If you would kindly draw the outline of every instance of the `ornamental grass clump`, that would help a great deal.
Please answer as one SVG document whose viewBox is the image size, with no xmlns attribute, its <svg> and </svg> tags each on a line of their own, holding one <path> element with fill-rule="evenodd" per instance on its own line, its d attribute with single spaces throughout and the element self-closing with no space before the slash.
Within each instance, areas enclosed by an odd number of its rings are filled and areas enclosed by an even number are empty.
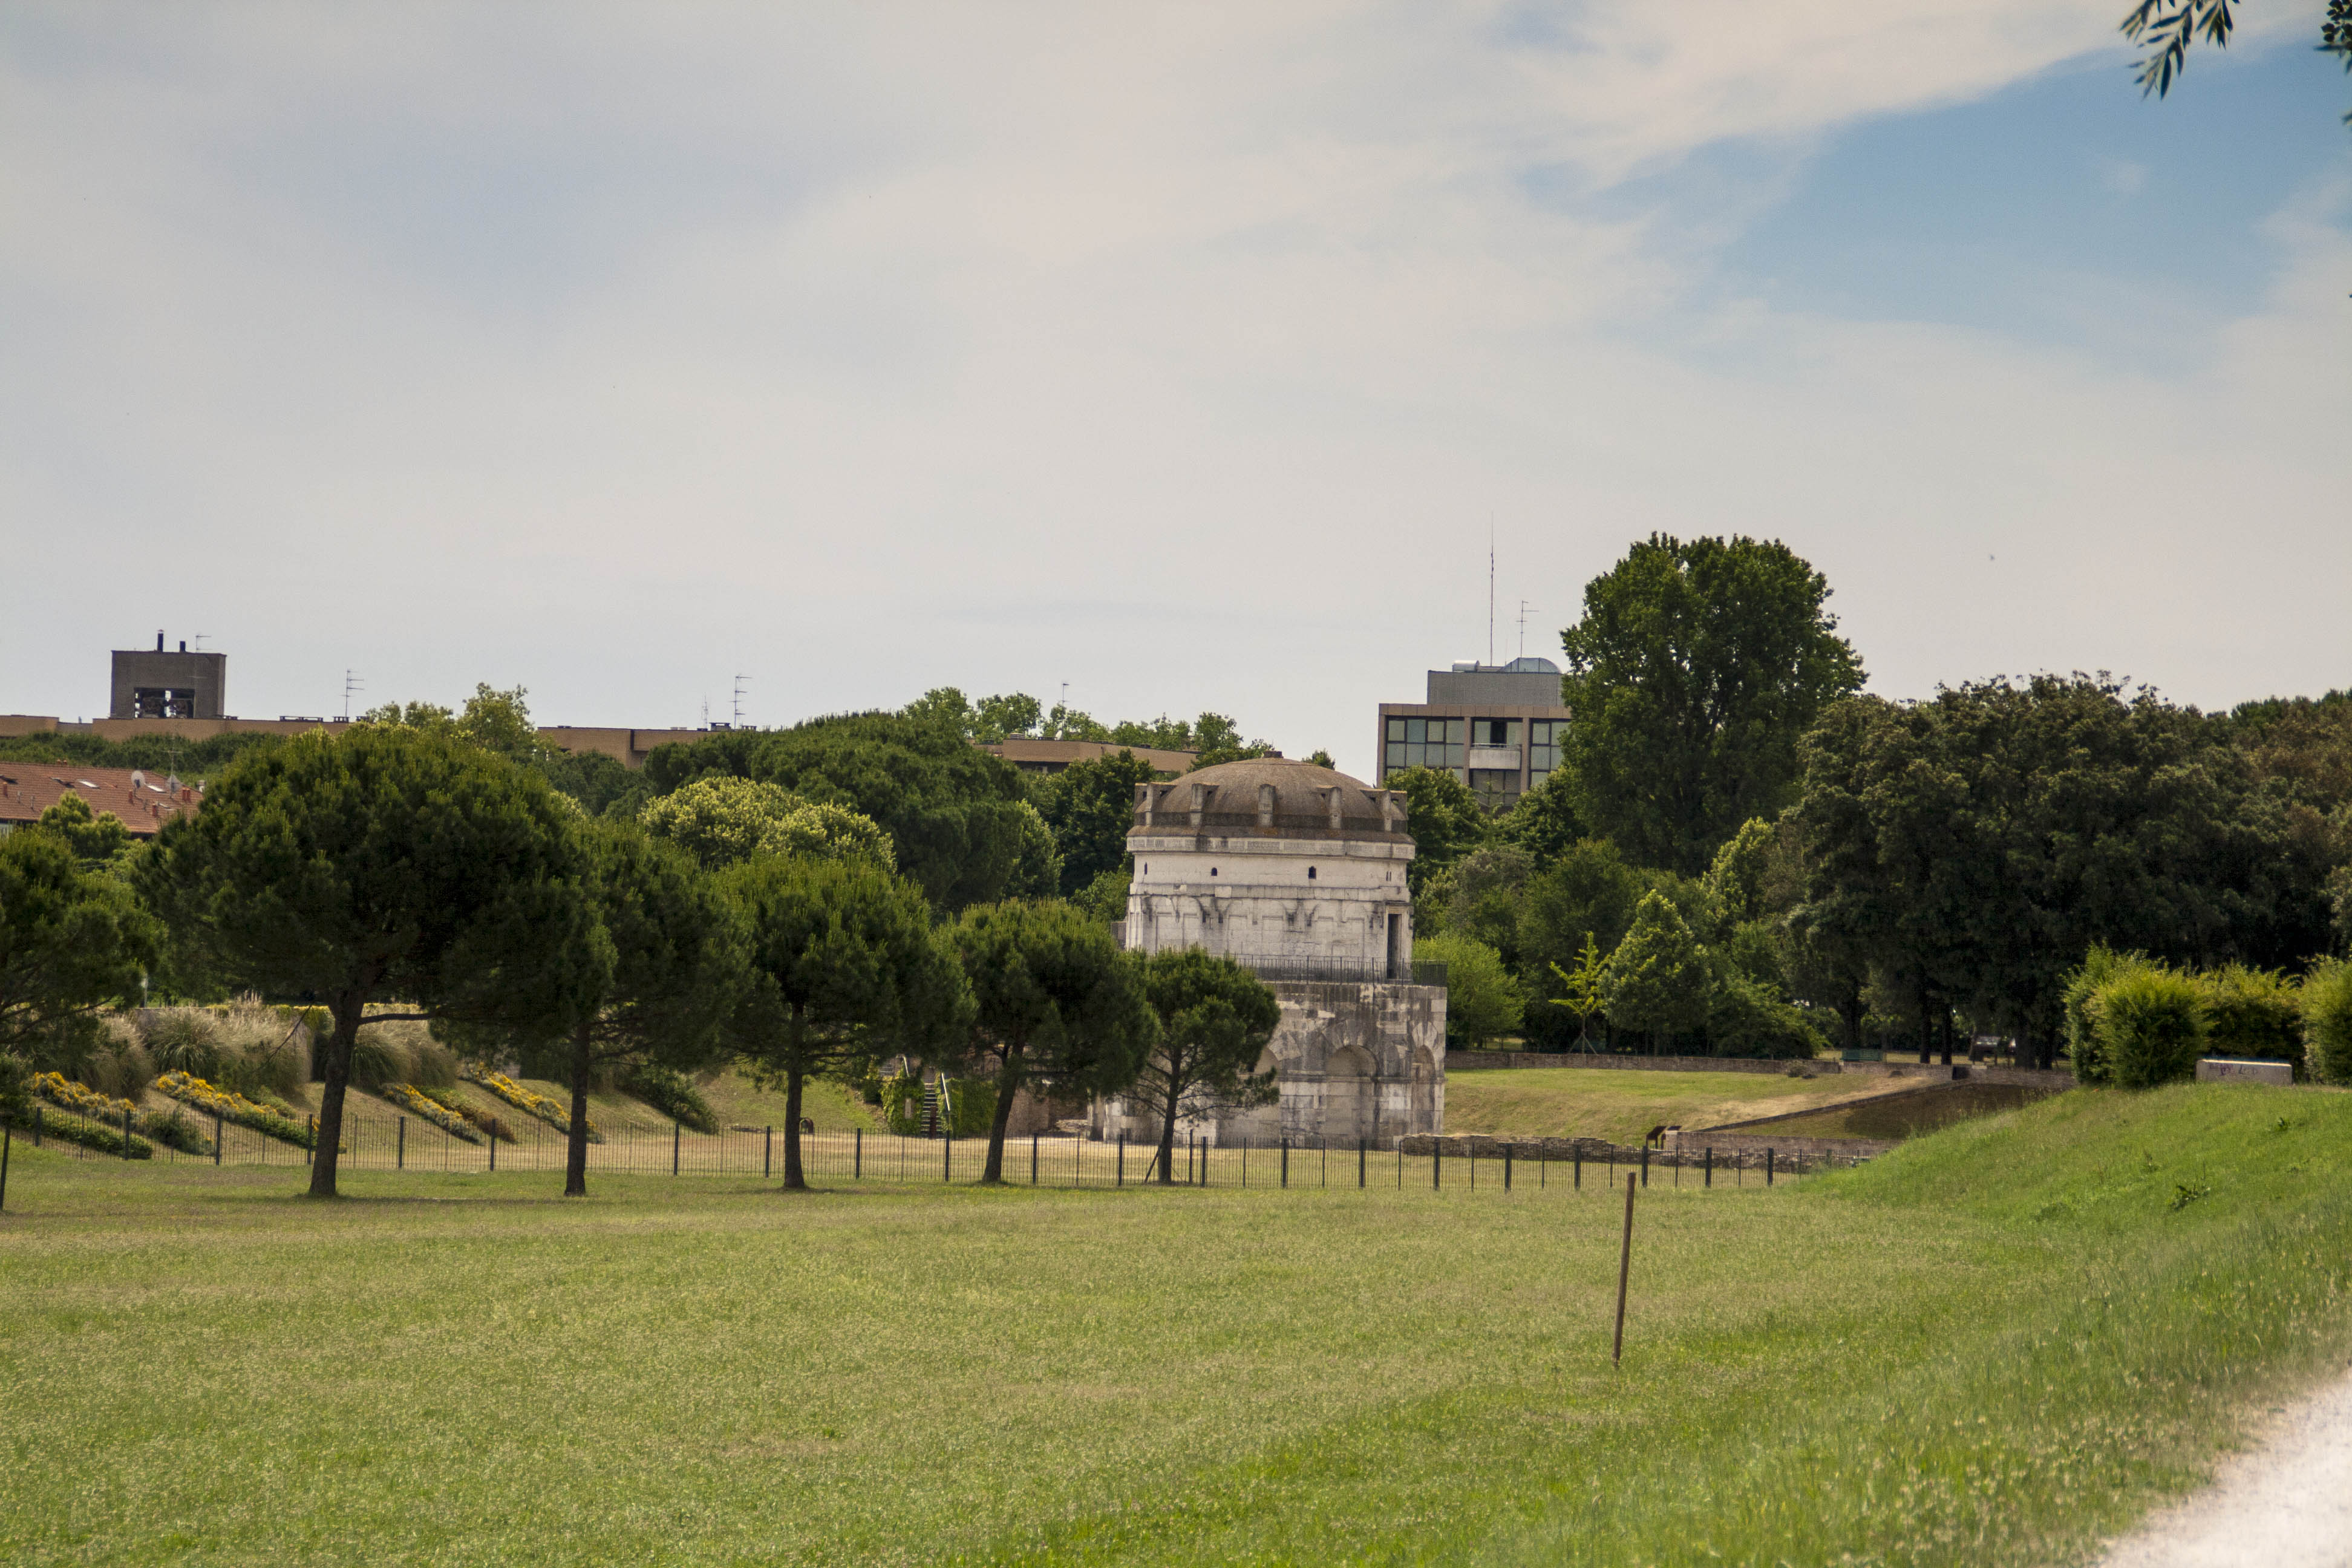
<svg viewBox="0 0 2352 1568">
<path fill-rule="evenodd" d="M 308 1149 L 313 1145 L 312 1133 L 307 1125 L 280 1111 L 184 1072 L 170 1072 L 157 1079 L 154 1087 L 158 1091 L 205 1113 L 220 1117 L 225 1121 Z"/>
<path fill-rule="evenodd" d="M 381 1090 L 394 1084 L 446 1088 L 458 1082 L 458 1059 L 453 1051 L 431 1037 L 428 1026 L 412 1020 L 389 1023 L 362 1025 L 356 1034 L 352 1063 L 352 1081 L 363 1089 Z"/>
<path fill-rule="evenodd" d="M 158 1072 L 180 1072 L 253 1099 L 285 1099 L 299 1094 L 310 1076 L 308 1035 L 299 1011 L 272 1007 L 250 993 L 226 1007 L 179 1007 L 145 1010 L 140 1016 L 141 1038 Z"/>
<path fill-rule="evenodd" d="M 2148 1088 L 2191 1077 L 2207 1036 L 2202 995 L 2194 978 L 2159 966 L 2149 965 L 2124 973 L 2099 988 L 2094 1005 L 2097 1045 L 2114 1083 L 2128 1088 Z"/>
</svg>

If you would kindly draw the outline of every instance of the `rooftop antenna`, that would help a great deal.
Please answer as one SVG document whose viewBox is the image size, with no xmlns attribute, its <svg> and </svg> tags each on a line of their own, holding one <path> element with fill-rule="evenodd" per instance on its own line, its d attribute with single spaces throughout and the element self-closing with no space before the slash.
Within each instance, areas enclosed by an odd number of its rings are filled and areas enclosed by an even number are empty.
<svg viewBox="0 0 2352 1568">
<path fill-rule="evenodd" d="M 1519 602 L 1519 612 L 1517 616 L 1518 633 L 1518 657 L 1525 658 L 1525 634 L 1528 613 L 1533 607 L 1529 602 L 1522 598 Z"/>
<path fill-rule="evenodd" d="M 739 673 L 735 678 L 733 695 L 733 726 L 740 729 L 743 721 L 742 703 L 745 684 L 749 678 Z"/>
<path fill-rule="evenodd" d="M 351 722 L 352 700 L 354 693 L 364 688 L 364 681 L 356 676 L 352 670 L 347 668 L 344 683 L 343 710 L 341 721 Z"/>
<path fill-rule="evenodd" d="M 706 731 L 709 730 L 709 709 L 707 694 L 702 700 L 701 711 L 702 718 L 701 728 Z"/>
<path fill-rule="evenodd" d="M 1489 585 L 1489 628 L 1487 666 L 1492 667 L 1495 663 L 1495 632 L 1496 614 L 1495 610 L 1496 570 L 1495 532 L 1493 516 L 1490 511 Z"/>
<path fill-rule="evenodd" d="M 195 633 L 191 636 L 195 647 L 195 651 L 201 654 L 204 650 L 202 646 L 209 634 Z"/>
</svg>

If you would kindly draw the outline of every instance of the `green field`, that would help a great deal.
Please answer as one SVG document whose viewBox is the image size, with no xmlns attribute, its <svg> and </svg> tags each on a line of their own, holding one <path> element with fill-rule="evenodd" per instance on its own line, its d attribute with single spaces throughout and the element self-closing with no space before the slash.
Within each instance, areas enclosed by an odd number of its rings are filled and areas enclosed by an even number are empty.
<svg viewBox="0 0 2352 1568">
<path fill-rule="evenodd" d="M 1638 1145 L 1654 1127 L 1667 1124 L 1696 1128 L 1814 1109 L 1903 1087 L 1876 1076 L 1831 1074 L 1808 1079 L 1759 1073 L 1547 1068 L 1448 1071 L 1445 1079 L 1444 1129 L 1448 1133 L 1508 1133 L 1524 1136 L 1584 1136 Z"/>
<path fill-rule="evenodd" d="M 2139 1097 L 2086 1090 L 1924 1138 L 1868 1166 L 1771 1188 L 1649 1188 L 1639 1207 L 1628 1351 L 1622 1371 L 1607 1356 L 1620 1196 L 1549 1187 L 1065 1192 L 908 1186 L 786 1196 L 743 1178 L 612 1178 L 567 1205 L 546 1174 L 355 1174 L 341 1205 L 299 1200 L 288 1172 L 16 1155 L 0 1232 L 0 1559 L 13 1563 L 2034 1563 L 2075 1561 L 2157 1498 L 2194 1481 L 2252 1404 L 2339 1366 L 2352 1342 L 2352 1095 L 2243 1087 L 2181 1088 Z"/>
</svg>

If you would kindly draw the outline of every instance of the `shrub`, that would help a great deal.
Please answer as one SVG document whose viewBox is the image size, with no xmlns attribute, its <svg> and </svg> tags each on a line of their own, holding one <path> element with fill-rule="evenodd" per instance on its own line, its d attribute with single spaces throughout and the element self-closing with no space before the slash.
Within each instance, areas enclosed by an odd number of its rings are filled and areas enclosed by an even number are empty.
<svg viewBox="0 0 2352 1568">
<path fill-rule="evenodd" d="M 541 1094 L 479 1063 L 466 1063 L 460 1067 L 460 1076 L 467 1081 L 475 1083 L 506 1102 L 567 1133 L 570 1127 L 570 1106 L 549 1096 Z M 587 1142 L 601 1143 L 604 1140 L 591 1120 L 586 1126 Z"/>
<path fill-rule="evenodd" d="M 2111 1081 L 2130 1088 L 2147 1088 L 2190 1077 L 2205 1040 L 2204 1011 L 2198 984 L 2190 977 L 2154 964 L 2144 964 L 2119 974 L 2098 988 L 2090 1004 L 2097 1047 Z"/>
<path fill-rule="evenodd" d="M 123 1156 L 125 1141 L 118 1121 L 112 1124 L 69 1111 L 43 1112 L 40 1122 L 44 1138 L 73 1143 L 118 1157 Z M 153 1143 L 135 1133 L 129 1138 L 129 1157 L 132 1159 L 152 1159 Z"/>
<path fill-rule="evenodd" d="M 1710 996 L 1706 1026 L 1711 1052 L 1715 1056 L 1784 1059 L 1811 1058 L 1826 1047 L 1826 1039 L 1800 1008 L 1782 999 L 1774 987 L 1752 980 L 1738 972 L 1727 970 L 1719 975 Z"/>
<path fill-rule="evenodd" d="M 1446 1029 L 1449 1044 L 1474 1048 L 1497 1037 L 1514 1033 L 1523 1026 L 1526 995 L 1518 981 L 1508 973 L 1496 948 L 1468 935 L 1449 934 L 1415 941 L 1413 954 L 1415 963 L 1434 962 L 1446 965 Z"/>
<path fill-rule="evenodd" d="M 2302 1007 L 2306 1058 L 2314 1076 L 2331 1084 L 2352 1084 L 2352 963 L 2330 958 L 2315 964 L 2302 987 Z"/>
<path fill-rule="evenodd" d="M 162 1075 L 153 1085 L 158 1091 L 223 1120 L 306 1148 L 312 1147 L 313 1136 L 309 1127 L 280 1111 L 185 1073 L 174 1072 Z"/>
<path fill-rule="evenodd" d="M 109 1096 L 54 1071 L 36 1075 L 30 1081 L 31 1091 L 47 1103 L 120 1131 L 127 1114 L 134 1132 L 144 1133 L 152 1141 L 191 1154 L 211 1154 L 213 1142 L 176 1105 L 163 1112 L 140 1110 L 132 1100 Z"/>
<path fill-rule="evenodd" d="M 2207 1025 L 2207 1050 L 2213 1055 L 2287 1061 L 2294 1065 L 2297 1079 L 2305 1078 L 2300 994 L 2295 983 L 2280 973 L 2233 963 L 2199 975 Z"/>
<path fill-rule="evenodd" d="M 482 1141 L 481 1135 L 467 1118 L 412 1085 L 404 1083 L 386 1083 L 376 1091 L 390 1103 L 465 1142 L 478 1143 Z"/>
<path fill-rule="evenodd" d="M 716 1117 L 705 1098 L 684 1076 L 674 1069 L 650 1063 L 629 1066 L 618 1078 L 621 1089 L 688 1128 L 706 1134 L 717 1131 Z"/>
<path fill-rule="evenodd" d="M 2148 962 L 2140 952 L 2117 952 L 2102 945 L 2094 945 L 2068 979 L 2062 995 L 2063 1030 L 2074 1075 L 2080 1082 L 2096 1083 L 2111 1081 L 2110 1065 L 2102 1053 L 2097 1027 L 2096 1008 L 2101 987 L 2122 974 L 2148 966 Z"/>
</svg>

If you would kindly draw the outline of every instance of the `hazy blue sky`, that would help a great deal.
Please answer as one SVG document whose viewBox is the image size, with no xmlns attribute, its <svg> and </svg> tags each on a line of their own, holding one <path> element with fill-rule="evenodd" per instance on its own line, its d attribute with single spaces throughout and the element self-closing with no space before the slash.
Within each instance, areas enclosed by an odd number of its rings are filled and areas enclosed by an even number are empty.
<svg viewBox="0 0 2352 1568">
<path fill-rule="evenodd" d="M 477 679 L 527 686 L 541 721 L 655 725 L 726 717 L 740 673 L 750 722 L 906 700 L 933 684 L 1059 694 L 1104 718 L 1217 708 L 1289 750 L 1369 769 L 1375 702 L 1418 699 L 1423 669 L 1486 652 L 1489 521 L 1499 551 L 1497 652 L 1554 652 L 1585 582 L 1650 530 L 1778 535 L 1825 571 L 1877 690 L 1900 697 L 1994 672 L 2110 668 L 2203 705 L 2352 684 L 2352 187 L 2351 80 L 2311 48 L 2321 5 L 2249 3 L 2238 47 L 2200 55 L 2168 103 L 2136 94 L 2110 0 L 1351 5 L 39 6 L 0 9 L 0 712 L 102 712 L 108 649 L 197 635 L 229 653 L 233 712 L 333 713 L 351 668 L 370 700 L 460 698 Z"/>
</svg>

